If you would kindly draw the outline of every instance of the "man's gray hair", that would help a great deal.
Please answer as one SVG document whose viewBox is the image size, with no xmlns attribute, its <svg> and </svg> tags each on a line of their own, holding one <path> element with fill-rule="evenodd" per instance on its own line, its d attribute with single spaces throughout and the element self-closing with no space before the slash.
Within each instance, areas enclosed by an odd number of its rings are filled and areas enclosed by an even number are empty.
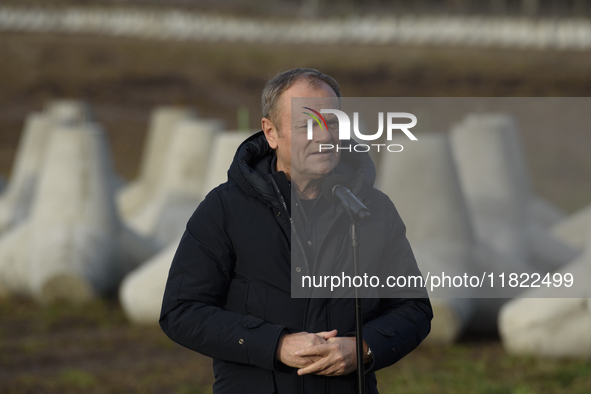
<svg viewBox="0 0 591 394">
<path fill-rule="evenodd" d="M 309 80 L 312 85 L 320 81 L 324 82 L 332 88 L 337 97 L 341 97 L 340 87 L 337 81 L 333 78 L 315 69 L 307 68 L 297 68 L 276 74 L 266 85 L 262 94 L 262 109 L 263 117 L 269 119 L 274 123 L 275 126 L 279 131 L 280 127 L 278 120 L 279 119 L 278 106 L 279 99 L 282 93 L 290 87 L 298 80 L 302 78 Z"/>
</svg>

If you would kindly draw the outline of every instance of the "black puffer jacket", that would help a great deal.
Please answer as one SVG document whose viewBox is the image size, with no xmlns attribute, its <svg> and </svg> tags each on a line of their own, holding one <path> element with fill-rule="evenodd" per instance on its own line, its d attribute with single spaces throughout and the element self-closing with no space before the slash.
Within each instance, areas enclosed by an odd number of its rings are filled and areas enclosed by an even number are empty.
<svg viewBox="0 0 591 394">
<path fill-rule="evenodd" d="M 261 131 L 246 140 L 239 148 L 228 173 L 229 180 L 209 193 L 190 219 L 171 266 L 163 302 L 160 324 L 165 333 L 175 342 L 214 359 L 215 380 L 213 391 L 218 394 L 273 393 L 288 394 L 355 393 L 356 373 L 337 377 L 324 377 L 316 375 L 297 376 L 296 370 L 276 361 L 275 355 L 279 336 L 284 332 L 317 332 L 338 329 L 339 335 L 355 332 L 353 299 L 317 299 L 291 298 L 291 232 L 289 196 L 283 191 L 287 182 L 283 173 L 272 173 L 271 165 L 274 154 Z M 364 339 L 373 352 L 374 362 L 366 368 L 366 393 L 377 394 L 375 371 L 393 364 L 414 349 L 429 334 L 432 311 L 428 299 L 363 299 L 364 317 Z M 368 155 L 350 154 L 344 151 L 337 170 L 350 176 L 355 194 L 362 194 L 365 204 L 384 213 L 373 217 L 372 224 L 381 226 L 385 234 L 390 234 L 389 242 L 372 245 L 372 239 L 365 239 L 362 248 L 389 248 L 384 253 L 411 267 L 414 274 L 418 273 L 412 252 L 406 239 L 404 225 L 390 200 L 382 193 L 373 188 L 375 169 Z"/>
</svg>

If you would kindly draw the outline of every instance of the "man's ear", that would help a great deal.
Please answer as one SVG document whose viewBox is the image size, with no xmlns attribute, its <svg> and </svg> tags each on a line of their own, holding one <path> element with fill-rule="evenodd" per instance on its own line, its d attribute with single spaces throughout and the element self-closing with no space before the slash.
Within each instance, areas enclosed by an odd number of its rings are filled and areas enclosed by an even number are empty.
<svg viewBox="0 0 591 394">
<path fill-rule="evenodd" d="M 262 129 L 264 133 L 269 145 L 272 149 L 276 149 L 278 145 L 277 141 L 278 133 L 273 123 L 270 119 L 266 118 L 262 118 L 261 123 Z"/>
</svg>

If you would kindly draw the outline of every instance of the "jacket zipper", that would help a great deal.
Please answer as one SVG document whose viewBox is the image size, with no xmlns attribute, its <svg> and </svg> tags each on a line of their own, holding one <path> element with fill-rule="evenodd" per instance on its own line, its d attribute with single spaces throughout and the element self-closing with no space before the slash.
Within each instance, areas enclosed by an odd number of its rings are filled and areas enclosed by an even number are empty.
<svg viewBox="0 0 591 394">
<path fill-rule="evenodd" d="M 294 235 L 301 250 L 303 255 L 306 269 L 306 273 L 310 274 L 309 266 L 305 250 L 298 235 L 294 224 L 291 216 L 289 213 L 285 200 L 278 186 L 273 177 L 269 177 L 279 197 L 285 212 L 289 218 L 292 231 L 293 235 Z"/>
<path fill-rule="evenodd" d="M 306 268 L 306 272 L 309 274 L 310 273 L 309 266 L 305 250 L 298 235 L 294 224 L 291 215 L 290 215 L 284 198 L 277 184 L 272 176 L 268 176 L 275 189 L 279 197 L 285 211 L 285 212 L 289 218 L 293 234 L 295 237 L 302 253 L 304 260 Z M 306 298 L 304 313 L 304 318 L 302 324 L 302 330 L 306 329 L 308 314 L 309 307 L 310 303 L 310 298 Z M 290 263 L 290 270 L 291 268 L 291 261 Z M 303 385 L 302 388 L 303 391 Z"/>
</svg>

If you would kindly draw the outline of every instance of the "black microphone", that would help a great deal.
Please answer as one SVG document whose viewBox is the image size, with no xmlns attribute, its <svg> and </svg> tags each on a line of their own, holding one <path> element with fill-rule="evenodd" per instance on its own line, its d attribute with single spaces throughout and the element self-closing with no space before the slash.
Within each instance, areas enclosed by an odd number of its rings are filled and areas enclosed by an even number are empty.
<svg viewBox="0 0 591 394">
<path fill-rule="evenodd" d="M 354 221 L 358 222 L 363 221 L 368 222 L 371 218 L 371 214 L 365 205 L 349 190 L 347 177 L 337 174 L 329 175 L 323 182 L 322 187 L 322 194 L 328 201 L 334 204 L 341 204 L 345 210 Z"/>
</svg>

